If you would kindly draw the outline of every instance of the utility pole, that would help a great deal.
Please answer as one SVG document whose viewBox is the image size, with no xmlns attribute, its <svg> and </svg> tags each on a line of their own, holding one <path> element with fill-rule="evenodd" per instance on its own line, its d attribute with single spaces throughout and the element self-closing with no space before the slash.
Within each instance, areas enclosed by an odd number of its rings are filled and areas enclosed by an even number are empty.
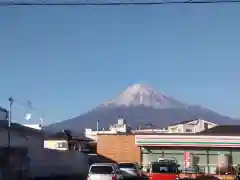
<svg viewBox="0 0 240 180">
<path fill-rule="evenodd" d="M 9 105 L 8 109 L 9 107 L 8 112 L 8 148 L 10 153 L 10 151 L 11 141 L 11 131 L 10 133 L 11 129 L 10 130 L 11 126 L 12 114 L 12 110 L 13 98 L 11 97 L 10 96 L 8 100 L 9 101 Z M 9 156 L 10 154 L 9 152 Z"/>
<path fill-rule="evenodd" d="M 8 132 L 7 136 L 8 134 L 8 142 L 7 155 L 8 159 L 7 166 L 7 175 L 9 180 L 10 178 L 10 173 L 11 175 L 10 169 L 11 169 L 10 165 L 11 151 L 11 126 L 12 110 L 13 98 L 11 97 L 9 97 L 8 102 L 9 102 L 8 107 L 9 105 L 8 110 L 8 126 L 7 130 L 8 128 L 7 134 Z"/>
</svg>

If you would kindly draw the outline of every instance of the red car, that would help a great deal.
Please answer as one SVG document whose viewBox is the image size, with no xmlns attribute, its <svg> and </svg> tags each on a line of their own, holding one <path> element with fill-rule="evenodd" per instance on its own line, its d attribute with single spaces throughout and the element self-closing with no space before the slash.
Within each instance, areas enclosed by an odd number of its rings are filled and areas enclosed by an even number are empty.
<svg viewBox="0 0 240 180">
<path fill-rule="evenodd" d="M 179 175 L 180 171 L 178 169 L 179 165 L 172 163 L 174 164 L 169 163 L 153 162 L 150 164 L 150 168 L 148 170 L 149 176 L 149 180 L 179 180 Z"/>
</svg>

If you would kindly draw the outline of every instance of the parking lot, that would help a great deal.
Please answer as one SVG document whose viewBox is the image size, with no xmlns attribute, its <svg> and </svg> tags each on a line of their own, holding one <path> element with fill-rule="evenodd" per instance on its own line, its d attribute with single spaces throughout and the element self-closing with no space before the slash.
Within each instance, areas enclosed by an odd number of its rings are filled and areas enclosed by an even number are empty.
<svg viewBox="0 0 240 180">
<path fill-rule="evenodd" d="M 62 176 L 56 177 L 58 176 L 53 177 L 43 178 L 38 178 L 34 180 L 85 180 L 88 178 L 79 176 L 75 175 L 77 176 Z M 122 180 L 146 180 L 149 178 L 145 177 L 142 177 L 138 178 L 125 178 Z"/>
</svg>

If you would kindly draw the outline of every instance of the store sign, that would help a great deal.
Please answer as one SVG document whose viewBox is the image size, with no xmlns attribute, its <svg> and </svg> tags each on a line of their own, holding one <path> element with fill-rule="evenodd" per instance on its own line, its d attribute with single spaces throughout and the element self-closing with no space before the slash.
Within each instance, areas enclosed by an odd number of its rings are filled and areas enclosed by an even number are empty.
<svg viewBox="0 0 240 180">
<path fill-rule="evenodd" d="M 185 152 L 184 155 L 185 168 L 189 168 L 191 165 L 191 156 L 190 152 Z"/>
</svg>

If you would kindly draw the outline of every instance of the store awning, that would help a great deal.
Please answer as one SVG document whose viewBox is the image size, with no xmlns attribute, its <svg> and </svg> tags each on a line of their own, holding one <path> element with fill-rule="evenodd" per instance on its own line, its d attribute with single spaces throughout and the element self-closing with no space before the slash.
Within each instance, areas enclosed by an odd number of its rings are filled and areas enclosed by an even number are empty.
<svg viewBox="0 0 240 180">
<path fill-rule="evenodd" d="M 153 135 L 147 134 L 145 135 L 135 135 L 135 144 L 138 146 L 183 146 L 187 147 L 191 146 L 196 147 L 240 147 L 240 136 L 214 136 L 194 135 L 170 135 L 172 134 L 166 135 L 161 135 L 163 134 L 157 135 Z"/>
</svg>

